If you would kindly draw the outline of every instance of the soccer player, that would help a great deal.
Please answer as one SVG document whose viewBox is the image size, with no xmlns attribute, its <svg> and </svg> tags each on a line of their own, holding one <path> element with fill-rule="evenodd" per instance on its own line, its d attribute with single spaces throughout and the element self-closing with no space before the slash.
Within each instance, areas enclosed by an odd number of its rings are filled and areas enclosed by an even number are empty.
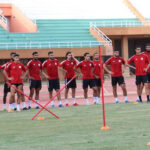
<svg viewBox="0 0 150 150">
<path fill-rule="evenodd" d="M 75 58 L 71 52 L 67 52 L 66 55 L 66 60 L 61 63 L 60 66 L 61 67 L 65 70 L 66 74 L 65 75 L 65 83 L 67 83 L 72 79 L 75 74 L 74 67 L 75 69 L 75 66 L 80 62 L 76 59 Z M 78 103 L 77 105 L 75 97 L 76 85 L 76 78 L 74 79 L 69 83 L 65 89 L 65 99 L 66 107 L 68 107 L 69 106 L 68 101 L 68 94 L 70 87 L 72 90 L 72 96 L 73 106 L 78 106 Z"/>
<path fill-rule="evenodd" d="M 34 93 L 35 91 L 35 98 L 36 102 L 40 103 L 39 102 L 39 93 L 41 89 L 42 86 L 41 79 L 42 64 L 38 59 L 38 52 L 34 52 L 32 53 L 33 59 L 28 62 L 27 66 L 29 74 L 30 84 L 30 92 L 29 97 L 33 98 Z M 32 109 L 31 108 L 32 101 L 30 100 L 28 100 L 28 109 Z M 39 109 L 39 108 L 38 104 L 35 104 L 35 108 L 38 109 Z"/>
<path fill-rule="evenodd" d="M 139 98 L 140 102 L 142 102 L 141 91 L 141 83 L 144 84 L 145 88 L 145 90 L 147 97 L 147 102 L 150 102 L 149 93 L 150 95 L 149 91 L 149 87 L 148 83 L 147 70 L 148 70 L 150 66 L 149 62 L 148 57 L 142 54 L 141 51 L 141 47 L 136 47 L 135 50 L 136 54 L 129 59 L 128 62 L 127 66 L 131 68 L 135 69 L 136 80 L 137 90 L 137 94 Z M 129 64 L 134 63 L 135 67 L 134 67 Z"/>
<path fill-rule="evenodd" d="M 90 55 L 89 53 L 85 53 L 84 56 L 84 60 L 79 63 L 76 67 L 76 68 L 80 68 L 82 75 L 83 83 L 84 97 L 86 101 L 86 104 L 89 105 L 88 94 L 88 87 L 89 85 L 91 89 L 92 87 L 93 92 L 96 93 L 97 91 L 97 89 L 94 81 L 93 72 L 93 66 L 94 68 L 92 61 L 90 59 Z M 96 95 L 93 96 L 96 97 L 97 93 Z"/>
<path fill-rule="evenodd" d="M 114 57 L 109 58 L 104 64 L 103 66 L 106 71 L 111 75 L 111 79 L 113 91 L 113 93 L 115 100 L 116 104 L 119 104 L 118 96 L 117 91 L 117 82 L 121 88 L 123 92 L 124 100 L 125 98 L 125 103 L 129 103 L 127 96 L 127 92 L 125 84 L 124 78 L 122 74 L 123 70 L 122 69 L 122 64 L 125 68 L 125 62 L 123 58 L 119 56 L 119 51 L 114 51 L 113 56 Z M 111 69 L 111 72 L 107 67 L 107 65 L 110 65 Z"/>
<path fill-rule="evenodd" d="M 10 81 L 11 85 L 13 85 L 18 89 L 22 91 L 23 91 L 23 80 L 21 79 L 25 78 L 26 74 L 26 73 L 23 76 L 23 72 L 26 72 L 26 68 L 24 66 L 21 62 L 20 64 L 19 56 L 20 55 L 16 54 L 14 56 L 14 62 L 9 63 L 4 70 L 4 74 L 6 78 L 6 79 Z M 13 108 L 12 104 L 15 100 L 15 89 L 11 87 L 10 90 L 9 108 L 9 112 L 13 112 Z M 18 97 L 17 100 L 17 111 L 20 111 L 20 103 L 22 99 L 21 93 L 17 92 Z M 24 109 L 26 109 L 25 102 L 22 102 L 23 108 Z M 10 72 L 10 76 L 8 76 L 7 72 Z"/>
<path fill-rule="evenodd" d="M 101 65 L 99 59 L 99 54 L 98 53 L 94 53 L 93 58 L 93 62 L 94 68 L 93 73 L 95 84 L 97 88 L 97 92 L 92 94 L 97 96 L 95 97 L 94 98 L 94 104 L 99 104 L 100 95 L 101 85 L 100 69 L 101 66 L 99 65 Z"/>
<path fill-rule="evenodd" d="M 49 98 L 51 99 L 53 96 L 53 91 L 54 89 L 57 93 L 60 89 L 60 84 L 58 74 L 58 68 L 59 64 L 58 60 L 54 58 L 54 55 L 52 51 L 50 52 L 48 52 L 48 57 L 50 58 L 45 61 L 44 62 L 42 65 L 43 70 L 45 68 L 46 68 L 46 73 L 43 71 L 42 72 L 46 79 L 47 78 L 48 80 L 48 84 Z M 59 93 L 57 97 L 59 102 L 59 107 L 63 107 L 61 100 L 61 96 Z M 54 100 L 52 100 L 51 103 L 52 108 L 54 108 L 55 107 L 54 102 Z"/>
<path fill-rule="evenodd" d="M 3 106 L 2 111 L 6 111 L 6 106 L 7 96 L 10 91 L 10 87 L 9 87 L 6 82 L 6 78 L 4 75 L 4 89 L 3 93 L 4 91 L 3 98 Z M 10 58 L 11 58 L 9 62 L 6 63 L 1 66 L 2 69 L 5 69 L 8 64 L 14 61 L 14 55 L 17 54 L 13 52 L 11 53 L 10 54 Z M 14 101 L 13 105 L 15 111 L 16 109 L 16 103 Z M 9 77 L 9 72 L 7 72 L 7 73 Z"/>
</svg>

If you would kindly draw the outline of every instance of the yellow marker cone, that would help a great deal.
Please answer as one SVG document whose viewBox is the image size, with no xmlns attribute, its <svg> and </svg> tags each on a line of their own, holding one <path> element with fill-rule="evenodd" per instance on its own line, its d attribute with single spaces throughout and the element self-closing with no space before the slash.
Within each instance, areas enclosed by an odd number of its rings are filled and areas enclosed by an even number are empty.
<svg viewBox="0 0 150 150">
<path fill-rule="evenodd" d="M 150 142 L 149 143 L 148 141 L 147 146 L 150 146 Z"/>
<path fill-rule="evenodd" d="M 100 129 L 103 130 L 108 130 L 111 129 L 107 126 L 104 126 Z"/>
<path fill-rule="evenodd" d="M 42 117 L 39 117 L 38 120 L 44 120 L 46 118 Z"/>
<path fill-rule="evenodd" d="M 134 104 L 139 104 L 139 102 L 134 102 Z"/>
</svg>

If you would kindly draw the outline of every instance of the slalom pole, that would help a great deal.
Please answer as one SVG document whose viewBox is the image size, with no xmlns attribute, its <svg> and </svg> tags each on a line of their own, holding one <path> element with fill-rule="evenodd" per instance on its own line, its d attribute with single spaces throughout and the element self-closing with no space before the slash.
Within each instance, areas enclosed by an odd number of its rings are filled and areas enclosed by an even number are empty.
<svg viewBox="0 0 150 150">
<path fill-rule="evenodd" d="M 6 82 L 9 86 L 13 88 L 18 92 L 26 97 L 30 100 L 37 104 L 41 107 L 47 111 L 55 117 L 59 119 L 61 117 L 59 117 L 55 114 L 43 106 L 39 103 L 37 102 L 33 99 L 25 94 L 20 90 L 16 88 L 16 87 L 12 85 L 8 82 Z"/>
<path fill-rule="evenodd" d="M 102 103 L 103 117 L 103 128 L 102 126 L 101 130 L 109 130 L 109 127 L 107 126 L 106 125 L 105 111 L 105 106 L 104 97 L 104 93 L 103 80 L 103 72 L 102 74 L 103 70 L 103 66 L 102 59 L 101 50 L 101 46 L 99 46 L 99 55 L 100 67 L 100 71 L 101 85 L 102 99 Z"/>
<path fill-rule="evenodd" d="M 57 98 L 57 94 L 58 95 L 62 92 L 64 88 L 66 88 L 67 85 L 74 79 L 75 79 L 76 75 L 74 75 L 72 79 L 67 83 L 54 95 L 44 106 L 45 107 L 43 107 L 30 119 L 32 120 L 46 107 L 51 101 L 55 99 L 56 96 Z"/>
</svg>

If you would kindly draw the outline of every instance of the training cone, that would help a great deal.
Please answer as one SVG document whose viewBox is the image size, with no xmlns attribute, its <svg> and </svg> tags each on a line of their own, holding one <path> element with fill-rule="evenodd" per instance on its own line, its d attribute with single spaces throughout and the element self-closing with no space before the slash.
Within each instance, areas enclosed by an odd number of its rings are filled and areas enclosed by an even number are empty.
<svg viewBox="0 0 150 150">
<path fill-rule="evenodd" d="M 9 113 L 13 112 L 13 110 L 8 110 Z"/>
<path fill-rule="evenodd" d="M 46 118 L 42 117 L 39 117 L 38 120 L 44 120 Z"/>
<path fill-rule="evenodd" d="M 150 142 L 149 143 L 148 141 L 147 146 L 150 146 Z"/>
<path fill-rule="evenodd" d="M 139 102 L 134 102 L 134 104 L 139 104 Z"/>
<path fill-rule="evenodd" d="M 100 129 L 103 130 L 108 130 L 111 129 L 107 126 L 104 126 Z"/>
</svg>

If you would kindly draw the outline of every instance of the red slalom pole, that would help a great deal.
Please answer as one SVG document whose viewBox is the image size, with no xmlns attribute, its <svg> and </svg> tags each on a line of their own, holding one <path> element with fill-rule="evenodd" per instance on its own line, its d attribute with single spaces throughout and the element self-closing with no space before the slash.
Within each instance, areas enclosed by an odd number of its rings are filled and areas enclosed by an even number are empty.
<svg viewBox="0 0 150 150">
<path fill-rule="evenodd" d="M 41 107 L 47 111 L 55 117 L 59 119 L 61 117 L 59 117 L 55 114 L 43 106 L 39 103 L 37 102 L 33 99 L 25 94 L 20 90 L 16 88 L 16 87 L 12 85 L 8 82 L 6 82 L 9 86 L 15 89 L 15 90 L 23 95 L 34 102 L 35 103 L 37 104 Z"/>
<path fill-rule="evenodd" d="M 104 97 L 104 93 L 103 80 L 103 72 L 102 74 L 103 70 L 103 66 L 102 59 L 101 50 L 101 46 L 99 46 L 99 55 L 100 67 L 100 71 L 101 85 L 102 99 L 102 103 L 103 117 L 103 128 L 102 126 L 101 130 L 109 130 L 109 128 L 110 127 L 106 126 L 105 111 L 105 106 Z"/>
<path fill-rule="evenodd" d="M 43 107 L 30 119 L 33 120 L 45 107 L 54 99 L 55 99 L 56 96 L 57 98 L 57 94 L 58 95 L 62 92 L 65 87 L 66 89 L 66 87 L 76 76 L 75 74 L 74 77 L 66 84 L 51 98 L 44 106 L 44 108 Z"/>
</svg>

